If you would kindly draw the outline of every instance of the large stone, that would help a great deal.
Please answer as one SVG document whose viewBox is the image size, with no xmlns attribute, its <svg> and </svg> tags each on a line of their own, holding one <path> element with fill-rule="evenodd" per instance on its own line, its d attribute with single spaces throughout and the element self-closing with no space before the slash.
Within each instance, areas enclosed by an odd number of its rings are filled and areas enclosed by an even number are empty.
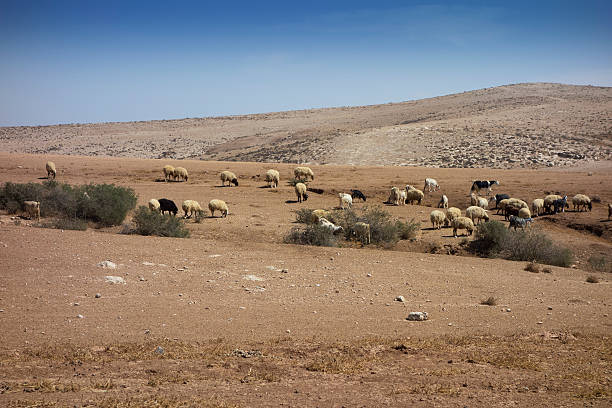
<svg viewBox="0 0 612 408">
<path fill-rule="evenodd" d="M 406 319 L 410 321 L 423 321 L 428 320 L 428 313 L 426 312 L 410 312 L 407 318 Z"/>
</svg>

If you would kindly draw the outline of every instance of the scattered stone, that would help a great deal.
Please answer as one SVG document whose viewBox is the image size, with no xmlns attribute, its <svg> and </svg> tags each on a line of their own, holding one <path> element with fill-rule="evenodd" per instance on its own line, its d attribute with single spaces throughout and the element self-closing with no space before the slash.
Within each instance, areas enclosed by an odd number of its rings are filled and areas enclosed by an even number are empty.
<svg viewBox="0 0 612 408">
<path fill-rule="evenodd" d="M 245 280 L 256 281 L 263 281 L 266 279 L 253 275 L 246 275 L 242 278 Z"/>
<path fill-rule="evenodd" d="M 538 321 L 537 324 L 543 324 L 543 322 L 542 321 Z"/>
<path fill-rule="evenodd" d="M 280 271 L 283 273 L 288 273 L 288 269 L 284 268 Z"/>
<path fill-rule="evenodd" d="M 147 266 L 155 266 L 155 264 L 147 261 L 145 261 L 141 263 L 144 265 Z"/>
<path fill-rule="evenodd" d="M 287 333 L 291 333 L 291 330 L 287 329 L 286 332 Z"/>
<path fill-rule="evenodd" d="M 453 323 L 448 323 L 448 326 L 453 326 Z"/>
<path fill-rule="evenodd" d="M 155 353 L 162 355 L 163 355 L 165 351 L 163 347 L 159 346 L 155 349 Z"/>
<path fill-rule="evenodd" d="M 423 321 L 428 320 L 428 313 L 426 312 L 410 312 L 406 320 L 413 321 Z"/>
<path fill-rule="evenodd" d="M 121 277 L 117 276 L 105 276 L 105 281 L 109 283 L 116 284 L 126 284 L 125 280 Z"/>
<path fill-rule="evenodd" d="M 239 349 L 235 349 L 232 354 L 236 356 L 244 358 L 261 357 L 262 355 L 261 351 L 257 350 L 247 350 L 247 351 Z"/>
<path fill-rule="evenodd" d="M 114 263 L 110 261 L 106 260 L 97 264 L 98 267 L 106 268 L 111 269 L 116 269 L 117 267 L 118 266 Z"/>
<path fill-rule="evenodd" d="M 553 310 L 554 309 L 550 306 L 549 305 L 547 309 L 549 310 Z"/>
<path fill-rule="evenodd" d="M 102 295 L 100 293 L 96 293 L 95 296 L 95 298 L 101 298 Z"/>
<path fill-rule="evenodd" d="M 405 302 L 405 300 L 404 296 L 400 295 L 401 296 L 397 296 L 394 300 L 400 302 Z"/>
<path fill-rule="evenodd" d="M 145 281 L 145 278 L 143 277 L 139 277 L 139 281 Z"/>
<path fill-rule="evenodd" d="M 145 329 L 144 334 L 150 334 L 150 330 L 149 329 Z"/>
<path fill-rule="evenodd" d="M 73 306 L 77 306 L 81 305 L 77 302 L 73 303 Z"/>
<path fill-rule="evenodd" d="M 82 319 L 84 318 L 84 316 L 80 314 L 79 315 L 78 313 L 77 318 Z"/>
<path fill-rule="evenodd" d="M 510 308 L 506 308 L 506 312 L 511 312 L 511 309 Z"/>
<path fill-rule="evenodd" d="M 370 277 L 372 277 L 372 275 L 373 274 L 369 273 L 365 276 Z"/>
</svg>

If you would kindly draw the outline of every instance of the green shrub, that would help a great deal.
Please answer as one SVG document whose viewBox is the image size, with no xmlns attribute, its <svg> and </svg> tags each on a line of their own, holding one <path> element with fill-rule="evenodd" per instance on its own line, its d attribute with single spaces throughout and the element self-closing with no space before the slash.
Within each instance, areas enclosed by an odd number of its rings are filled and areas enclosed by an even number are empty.
<svg viewBox="0 0 612 408">
<path fill-rule="evenodd" d="M 588 260 L 589 266 L 590 264 L 591 269 L 601 272 L 607 272 L 611 270 L 612 270 L 612 267 L 605 256 L 600 256 L 592 255 Z"/>
<path fill-rule="evenodd" d="M 308 224 L 305 228 L 295 227 L 284 237 L 284 242 L 290 244 L 321 246 L 334 247 L 338 245 L 337 238 L 330 230 L 317 224 Z"/>
<path fill-rule="evenodd" d="M 536 228 L 532 228 L 524 231 L 520 230 L 512 231 L 506 228 L 501 222 L 494 221 L 479 224 L 475 234 L 475 240 L 471 243 L 470 248 L 481 255 L 491 257 L 497 257 L 510 260 L 534 262 L 551 265 L 567 267 L 572 263 L 572 255 L 569 249 L 556 245 L 547 235 Z"/>
<path fill-rule="evenodd" d="M 298 183 L 302 183 L 306 185 L 308 184 L 308 182 L 307 180 L 303 180 L 294 178 L 292 178 L 288 180 L 287 183 L 289 186 L 294 186 Z"/>
<path fill-rule="evenodd" d="M 4 209 L 11 213 L 23 211 L 23 202 L 29 200 L 41 202 L 41 213 L 42 217 L 55 216 L 60 218 L 90 220 L 95 222 L 102 226 L 119 225 L 125 218 L 128 212 L 135 207 L 137 199 L 133 189 L 105 184 L 92 184 L 81 186 L 73 186 L 52 181 L 47 181 L 41 184 L 34 183 L 18 184 L 7 182 L 0 190 L 0 209 Z"/>
<path fill-rule="evenodd" d="M 410 221 L 403 222 L 401 221 L 396 221 L 396 227 L 398 228 L 399 238 L 402 240 L 411 240 L 415 239 L 417 235 L 420 230 L 420 223 L 413 219 Z"/>
<path fill-rule="evenodd" d="M 189 236 L 189 232 L 185 227 L 183 220 L 181 218 L 177 218 L 170 214 L 163 215 L 156 211 L 151 211 L 147 206 L 139 206 L 136 210 L 133 218 L 134 228 L 129 232 L 147 236 L 154 235 L 164 237 L 171 237 L 184 238 Z"/>
<path fill-rule="evenodd" d="M 302 208 L 296 211 L 295 210 L 296 216 L 296 222 L 306 224 L 311 224 L 314 220 L 312 215 L 313 211 L 312 209 L 311 209 Z"/>
</svg>

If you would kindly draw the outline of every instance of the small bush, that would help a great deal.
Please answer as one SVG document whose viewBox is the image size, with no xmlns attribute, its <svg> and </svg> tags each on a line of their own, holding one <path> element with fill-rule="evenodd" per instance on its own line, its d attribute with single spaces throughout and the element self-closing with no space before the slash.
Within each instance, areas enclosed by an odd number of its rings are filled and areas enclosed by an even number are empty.
<svg viewBox="0 0 612 408">
<path fill-rule="evenodd" d="M 41 227 L 45 228 L 49 228 L 67 230 L 75 230 L 84 231 L 87 229 L 88 225 L 86 221 L 81 219 L 75 218 L 58 218 L 58 219 L 48 222 L 41 224 Z"/>
<path fill-rule="evenodd" d="M 133 189 L 121 187 L 110 184 L 89 184 L 79 189 L 79 193 L 75 194 L 80 206 L 87 218 L 104 226 L 120 225 L 126 217 L 128 212 L 134 208 L 137 202 L 137 198 Z"/>
<path fill-rule="evenodd" d="M 296 216 L 296 222 L 305 224 L 309 224 L 313 223 L 313 215 L 312 217 L 313 210 L 311 209 L 302 208 L 296 211 L 295 210 Z"/>
<path fill-rule="evenodd" d="M 480 304 L 483 305 L 493 306 L 497 305 L 498 302 L 496 298 L 492 296 L 490 296 L 486 299 L 481 300 Z"/>
<path fill-rule="evenodd" d="M 306 245 L 321 246 L 334 247 L 338 245 L 336 236 L 328 229 L 316 224 L 310 224 L 303 228 L 296 227 L 291 229 L 291 230 L 284 239 L 284 243 Z"/>
<path fill-rule="evenodd" d="M 544 273 L 548 273 L 548 274 L 552 273 L 552 269 L 549 267 L 544 267 L 542 271 Z"/>
<path fill-rule="evenodd" d="M 420 230 L 420 223 L 413 220 L 405 222 L 400 221 L 396 221 L 396 227 L 398 228 L 399 238 L 403 240 L 411 240 L 415 239 L 417 235 Z"/>
<path fill-rule="evenodd" d="M 302 183 L 306 185 L 308 184 L 308 181 L 306 180 L 302 180 L 294 178 L 292 178 L 288 180 L 287 183 L 289 186 L 294 186 L 298 183 Z"/>
<path fill-rule="evenodd" d="M 595 276 L 594 275 L 590 275 L 586 278 L 586 282 L 591 283 L 599 283 L 599 279 Z"/>
<path fill-rule="evenodd" d="M 595 256 L 591 256 L 588 260 L 590 267 L 594 270 L 601 272 L 606 272 L 612 269 L 605 256 L 597 256 L 593 255 Z"/>
<path fill-rule="evenodd" d="M 153 235 L 164 237 L 171 237 L 184 238 L 189 236 L 189 232 L 185 227 L 183 220 L 170 214 L 163 215 L 156 211 L 151 211 L 147 206 L 140 206 L 137 209 L 133 218 L 134 228 L 131 233 L 148 236 Z"/>
<path fill-rule="evenodd" d="M 533 263 L 529 263 L 524 269 L 526 271 L 534 273 L 539 273 L 540 271 L 538 264 L 531 262 Z"/>
<path fill-rule="evenodd" d="M 598 195 L 594 195 L 591 199 L 592 202 L 597 203 L 601 203 L 601 197 Z"/>
<path fill-rule="evenodd" d="M 544 264 L 567 267 L 572 263 L 572 255 L 569 249 L 556 245 L 546 234 L 534 228 L 523 231 L 512 231 L 506 228 L 501 222 L 495 221 L 491 221 L 486 223 L 481 223 L 477 228 L 474 241 L 470 245 L 471 249 L 483 256 L 494 257 L 498 257 L 510 260 L 536 262 Z"/>
</svg>

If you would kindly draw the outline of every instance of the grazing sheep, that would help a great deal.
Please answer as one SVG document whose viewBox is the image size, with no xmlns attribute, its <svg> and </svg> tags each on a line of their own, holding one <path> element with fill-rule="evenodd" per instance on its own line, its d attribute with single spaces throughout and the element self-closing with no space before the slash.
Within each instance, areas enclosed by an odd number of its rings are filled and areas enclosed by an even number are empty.
<svg viewBox="0 0 612 408">
<path fill-rule="evenodd" d="M 185 200 L 182 204 L 182 208 L 185 214 L 184 213 L 184 218 L 190 218 L 195 214 L 193 213 L 199 214 L 203 214 L 204 212 L 200 205 L 197 201 L 191 200 Z"/>
<path fill-rule="evenodd" d="M 531 218 L 531 214 L 529 209 L 527 208 L 521 208 L 518 213 L 518 217 L 525 219 L 529 219 Z"/>
<path fill-rule="evenodd" d="M 40 219 L 40 202 L 34 201 L 24 201 L 25 213 L 27 217 L 31 219 L 36 218 L 37 221 L 41 220 Z"/>
<path fill-rule="evenodd" d="M 407 185 L 405 193 L 406 193 L 406 197 L 405 202 L 411 205 L 414 201 L 415 202 L 420 205 L 424 197 L 424 193 L 421 191 L 411 186 Z"/>
<path fill-rule="evenodd" d="M 399 205 L 401 197 L 400 190 L 400 189 L 396 187 L 392 187 L 391 190 L 390 195 L 388 199 L 388 203 L 390 203 L 394 205 Z"/>
<path fill-rule="evenodd" d="M 214 217 L 214 212 L 217 210 L 221 212 L 221 217 L 226 217 L 229 213 L 228 207 L 226 203 L 222 200 L 216 199 L 214 199 L 209 202 L 208 207 L 211 213 L 211 217 Z"/>
<path fill-rule="evenodd" d="M 471 206 L 466 209 L 466 217 L 470 218 L 473 222 L 476 221 L 476 224 L 479 224 L 481 219 L 488 221 L 489 217 L 486 210 L 480 207 L 476 206 Z"/>
<path fill-rule="evenodd" d="M 478 205 L 478 201 L 479 197 L 475 193 L 471 193 L 470 196 L 470 205 L 472 206 L 476 206 Z"/>
<path fill-rule="evenodd" d="M 439 190 L 440 188 L 436 180 L 432 178 L 427 178 L 426 177 L 423 191 L 425 192 L 426 189 L 430 192 Z"/>
<path fill-rule="evenodd" d="M 302 180 L 308 180 L 308 178 L 311 178 L 314 182 L 314 174 L 310 168 L 308 167 L 296 167 L 294 170 L 294 175 L 295 179 Z"/>
<path fill-rule="evenodd" d="M 535 215 L 540 216 L 544 211 L 544 199 L 534 199 L 532 203 L 532 211 L 533 215 Z"/>
<path fill-rule="evenodd" d="M 188 180 L 188 173 L 186 169 L 182 167 L 176 167 L 174 170 L 173 174 L 176 181 L 177 180 L 179 181 L 184 180 L 186 183 Z"/>
<path fill-rule="evenodd" d="M 306 185 L 302 183 L 297 183 L 295 186 L 295 192 L 297 196 L 298 202 L 299 203 L 308 199 L 308 194 L 306 193 L 307 189 Z"/>
<path fill-rule="evenodd" d="M 357 199 L 358 198 L 362 200 L 364 203 L 366 200 L 366 196 L 359 190 L 351 189 L 351 195 L 353 199 Z"/>
<path fill-rule="evenodd" d="M 334 224 L 325 218 L 320 218 L 318 222 L 319 225 L 327 229 L 334 234 L 336 234 L 343 231 L 343 227 L 342 226 L 338 226 Z"/>
<path fill-rule="evenodd" d="M 488 210 L 488 201 L 486 198 L 480 197 L 479 196 L 477 206 L 486 210 L 487 208 Z"/>
<path fill-rule="evenodd" d="M 470 218 L 466 217 L 457 217 L 459 218 L 455 218 L 452 222 L 451 225 L 453 229 L 453 236 L 457 238 L 457 230 L 460 229 L 465 229 L 468 235 L 472 235 L 472 234 L 475 229 L 473 222 Z"/>
<path fill-rule="evenodd" d="M 52 177 L 54 180 L 56 177 L 56 172 L 57 174 L 56 168 L 54 162 L 48 161 L 46 164 L 47 177 L 48 179 Z"/>
<path fill-rule="evenodd" d="M 226 181 L 231 188 L 231 184 L 237 186 L 239 185 L 238 180 L 236 176 L 233 172 L 227 170 L 220 173 L 220 178 L 222 182 L 222 186 L 225 186 Z"/>
<path fill-rule="evenodd" d="M 498 201 L 497 209 L 497 213 L 495 214 L 500 214 L 501 211 L 502 215 L 505 211 L 505 208 L 508 203 L 510 200 L 510 198 L 506 198 L 508 199 L 502 199 L 499 203 Z"/>
<path fill-rule="evenodd" d="M 173 166 L 169 165 L 165 165 L 163 168 L 164 179 L 167 183 L 169 179 L 173 179 L 174 181 L 174 173 L 175 169 Z"/>
<path fill-rule="evenodd" d="M 317 209 L 312 211 L 311 216 L 312 216 L 311 221 L 313 223 L 318 223 L 319 219 L 321 218 L 325 218 L 329 219 L 331 215 L 331 212 L 327 210 L 321 209 Z"/>
<path fill-rule="evenodd" d="M 485 181 L 487 180 L 483 181 L 474 181 L 473 183 L 470 191 L 475 191 L 479 193 L 481 189 L 486 189 L 487 191 L 487 195 L 489 195 L 491 191 L 492 186 L 495 185 L 499 185 L 499 182 L 496 180 Z"/>
<path fill-rule="evenodd" d="M 339 207 L 343 209 L 352 207 L 352 199 L 351 195 L 344 193 L 339 193 Z"/>
<path fill-rule="evenodd" d="M 369 224 L 362 222 L 358 222 L 354 224 L 354 231 L 353 231 L 357 238 L 361 241 L 362 245 L 365 245 L 370 244 L 371 240 L 370 224 Z"/>
<path fill-rule="evenodd" d="M 460 217 L 462 213 L 460 209 L 455 207 L 450 207 L 449 209 L 448 207 L 446 214 L 446 218 L 444 222 L 445 226 L 447 226 L 451 224 L 454 219 Z"/>
<path fill-rule="evenodd" d="M 572 199 L 573 206 L 575 212 L 576 210 L 581 211 L 583 208 L 586 212 L 587 207 L 590 212 L 592 209 L 592 205 L 591 200 L 588 196 L 581 194 L 576 194 Z"/>
<path fill-rule="evenodd" d="M 442 208 L 447 209 L 449 204 L 448 203 L 448 199 L 446 195 L 442 195 L 442 196 L 438 204 L 437 208 Z"/>
<path fill-rule="evenodd" d="M 520 199 L 514 198 L 510 198 L 506 204 L 504 208 L 504 216 L 507 221 L 510 215 L 518 215 L 519 211 L 523 208 L 527 208 L 528 209 L 529 207 L 526 202 Z"/>
<path fill-rule="evenodd" d="M 523 231 L 528 224 L 533 222 L 533 218 L 522 218 L 514 215 L 509 218 L 509 224 L 508 229 L 512 228 L 513 227 L 515 231 L 519 226 Z"/>
<path fill-rule="evenodd" d="M 559 195 L 555 194 L 551 195 L 547 195 L 544 199 L 544 211 L 549 214 L 551 214 L 554 203 L 555 200 L 563 198 Z"/>
<path fill-rule="evenodd" d="M 609 203 L 608 206 L 608 219 L 609 221 L 612 217 L 612 203 Z"/>
<path fill-rule="evenodd" d="M 430 214 L 430 218 L 432 225 L 432 229 L 441 229 L 442 225 L 443 225 L 446 218 L 446 214 L 443 212 L 439 210 L 433 210 Z"/>
<path fill-rule="evenodd" d="M 559 208 L 563 213 L 565 209 L 565 208 L 569 208 L 569 204 L 567 202 L 567 196 L 564 196 L 563 198 L 555 200 L 553 203 L 554 210 L 553 210 L 555 214 L 559 212 Z"/>
<path fill-rule="evenodd" d="M 166 211 L 170 214 L 171 213 L 175 216 L 177 215 L 178 211 L 178 209 L 175 203 L 171 200 L 164 198 L 163 198 L 156 200 L 159 202 L 160 206 L 160 210 L 163 215 Z"/>
<path fill-rule="evenodd" d="M 160 211 L 160 202 L 156 199 L 150 199 L 148 203 L 148 206 L 150 210 L 156 212 Z"/>
<path fill-rule="evenodd" d="M 400 197 L 400 202 L 399 200 L 400 205 L 404 205 L 406 204 L 407 196 L 407 192 L 405 190 L 401 190 L 399 191 Z"/>
<path fill-rule="evenodd" d="M 505 199 L 509 199 L 511 197 L 507 194 L 496 194 L 495 196 L 490 198 L 489 202 L 494 201 L 495 201 L 495 208 L 498 208 L 498 204 L 503 200 Z"/>
<path fill-rule="evenodd" d="M 270 188 L 277 188 L 280 180 L 280 175 L 278 171 L 274 169 L 269 169 L 266 173 L 265 181 L 269 184 Z"/>
</svg>

